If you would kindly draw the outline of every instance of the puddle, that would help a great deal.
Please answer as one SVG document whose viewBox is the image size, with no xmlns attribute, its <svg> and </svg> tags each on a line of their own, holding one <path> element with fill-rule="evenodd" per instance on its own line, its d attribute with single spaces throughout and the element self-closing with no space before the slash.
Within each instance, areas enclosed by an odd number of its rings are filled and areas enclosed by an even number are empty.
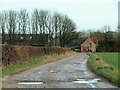
<svg viewBox="0 0 120 90">
<path fill-rule="evenodd" d="M 24 85 L 41 85 L 45 83 L 41 82 L 20 82 L 17 84 Z"/>
<path fill-rule="evenodd" d="M 54 71 L 52 70 L 49 71 L 52 73 L 54 73 Z"/>
<path fill-rule="evenodd" d="M 75 63 L 72 65 L 80 65 L 82 63 Z"/>
<path fill-rule="evenodd" d="M 88 84 L 93 88 L 97 87 L 93 84 L 95 84 L 101 80 L 100 78 L 95 78 L 97 79 L 78 79 L 75 81 L 73 81 L 73 83 L 82 84 Z"/>
<path fill-rule="evenodd" d="M 90 84 L 92 88 L 94 88 L 96 87 L 92 84 Z"/>
<path fill-rule="evenodd" d="M 100 81 L 102 79 L 98 78 L 95 78 L 97 79 L 86 80 L 88 79 L 78 79 L 75 81 L 72 82 L 74 83 L 83 84 L 87 84 L 96 83 Z"/>
<path fill-rule="evenodd" d="M 84 72 L 86 74 L 89 72 Z"/>
<path fill-rule="evenodd" d="M 42 72 L 37 72 L 40 74 L 42 74 Z"/>
<path fill-rule="evenodd" d="M 85 84 L 90 83 L 84 79 L 78 79 L 75 81 L 72 82 L 75 83 L 81 84 L 81 83 Z"/>
</svg>

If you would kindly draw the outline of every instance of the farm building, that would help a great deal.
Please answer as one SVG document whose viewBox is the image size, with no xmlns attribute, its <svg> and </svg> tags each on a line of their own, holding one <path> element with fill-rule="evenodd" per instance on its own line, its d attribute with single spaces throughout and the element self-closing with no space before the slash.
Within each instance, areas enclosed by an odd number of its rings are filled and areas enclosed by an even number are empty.
<svg viewBox="0 0 120 90">
<path fill-rule="evenodd" d="M 84 52 L 90 51 L 95 52 L 96 50 L 96 45 L 97 39 L 95 38 L 87 38 L 81 45 L 81 51 Z"/>
<path fill-rule="evenodd" d="M 87 38 L 81 45 L 81 51 L 84 52 L 90 52 L 88 51 L 95 52 L 120 52 L 120 39 L 119 38 L 115 38 L 109 39 L 110 38 L 105 39 L 101 38 L 102 39 L 92 38 Z"/>
</svg>

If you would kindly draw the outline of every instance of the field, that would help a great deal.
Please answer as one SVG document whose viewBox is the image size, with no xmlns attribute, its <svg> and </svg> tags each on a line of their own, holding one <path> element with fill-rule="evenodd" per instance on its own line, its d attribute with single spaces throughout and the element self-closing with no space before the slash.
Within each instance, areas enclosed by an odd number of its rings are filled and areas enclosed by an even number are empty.
<svg viewBox="0 0 120 90">
<path fill-rule="evenodd" d="M 118 54 L 120 54 L 120 53 L 94 53 L 97 54 L 99 56 L 101 56 L 105 62 L 106 62 L 114 67 L 118 68 L 119 67 L 120 69 L 120 66 L 118 61 L 119 57 L 118 59 Z"/>
<path fill-rule="evenodd" d="M 97 74 L 106 78 L 114 84 L 120 87 L 120 81 L 119 74 L 120 68 L 118 64 L 120 64 L 118 62 L 119 58 L 118 57 L 120 53 L 111 53 L 109 52 L 105 53 L 107 52 L 103 52 L 101 53 L 88 53 L 88 54 L 90 57 L 88 61 L 88 65 L 92 70 L 94 72 Z"/>
</svg>

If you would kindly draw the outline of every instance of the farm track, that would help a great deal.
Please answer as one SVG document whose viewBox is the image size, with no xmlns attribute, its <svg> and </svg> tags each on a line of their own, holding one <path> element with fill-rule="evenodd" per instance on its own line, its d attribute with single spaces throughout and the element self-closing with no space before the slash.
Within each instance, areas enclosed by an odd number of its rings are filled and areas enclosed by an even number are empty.
<svg viewBox="0 0 120 90">
<path fill-rule="evenodd" d="M 91 72 L 87 66 L 87 61 L 89 57 L 84 53 L 78 53 L 73 56 L 63 59 L 59 61 L 54 62 L 38 67 L 30 69 L 26 71 L 22 72 L 18 74 L 13 75 L 5 80 L 3 82 L 3 88 L 116 88 L 118 87 L 114 86 L 109 82 L 107 80 L 96 75 L 92 72 Z"/>
</svg>

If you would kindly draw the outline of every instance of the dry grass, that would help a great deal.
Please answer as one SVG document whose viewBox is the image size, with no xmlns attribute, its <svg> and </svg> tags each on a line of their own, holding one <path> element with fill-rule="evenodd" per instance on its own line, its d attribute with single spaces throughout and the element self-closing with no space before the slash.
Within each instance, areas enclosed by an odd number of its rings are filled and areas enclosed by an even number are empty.
<svg viewBox="0 0 120 90">
<path fill-rule="evenodd" d="M 29 60 L 23 63 L 19 64 L 12 65 L 6 66 L 2 68 L 2 77 L 8 76 L 13 74 L 21 72 L 26 70 L 32 68 L 43 65 L 44 64 L 45 64 L 56 61 L 60 60 L 67 57 L 71 56 L 75 54 L 76 53 L 71 51 L 69 52 L 64 53 L 66 54 L 61 54 L 59 55 L 55 54 L 42 56 L 38 59 L 34 60 Z"/>
</svg>

